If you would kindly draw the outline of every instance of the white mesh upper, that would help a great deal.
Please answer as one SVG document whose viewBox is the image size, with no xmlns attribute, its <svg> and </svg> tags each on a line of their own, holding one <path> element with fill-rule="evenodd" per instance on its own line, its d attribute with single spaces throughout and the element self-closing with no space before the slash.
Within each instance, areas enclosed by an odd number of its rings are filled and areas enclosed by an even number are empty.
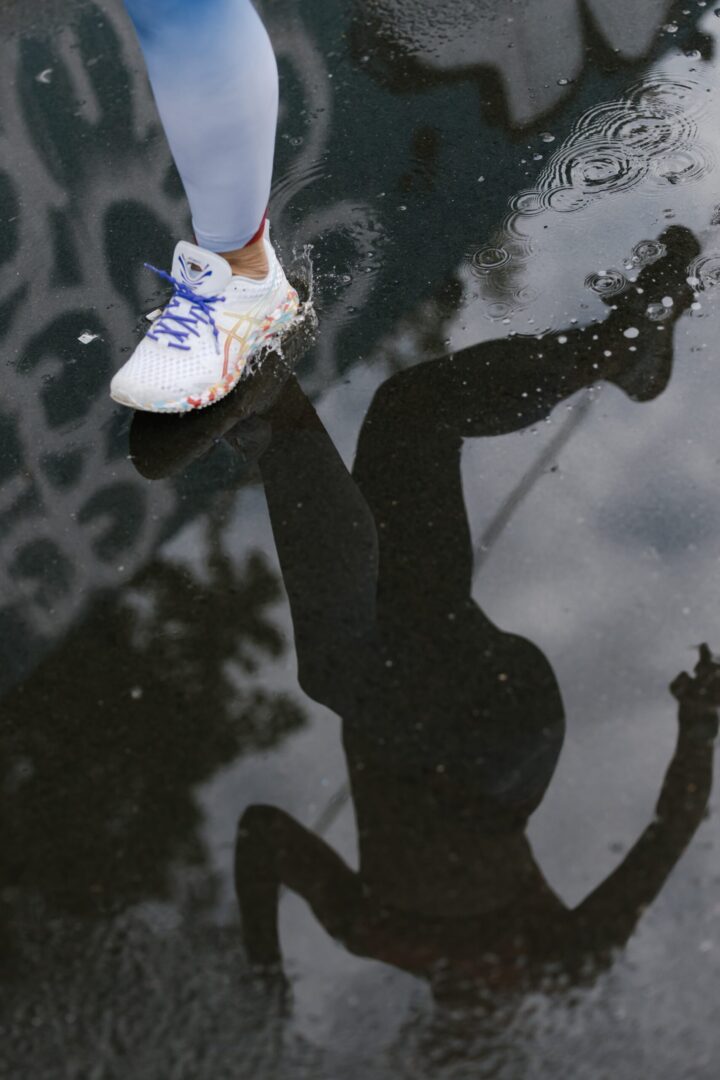
<svg viewBox="0 0 720 1080">
<path fill-rule="evenodd" d="M 237 326 L 244 314 L 252 314 L 255 319 L 262 319 L 273 313 L 287 298 L 289 286 L 272 247 L 266 238 L 265 242 L 270 264 L 270 277 L 263 282 L 233 277 L 223 287 L 224 302 L 214 305 L 214 318 L 220 332 L 218 349 L 211 326 L 197 322 L 198 337 L 191 335 L 182 343 L 191 347 L 187 350 L 170 345 L 172 339 L 159 332 L 157 322 L 113 380 L 111 387 L 111 395 L 127 404 L 150 408 L 182 401 L 189 396 L 199 396 L 219 383 L 224 373 L 226 332 Z M 198 247 L 178 244 L 178 250 L 204 254 Z M 182 302 L 175 311 L 184 317 L 189 313 L 189 303 Z M 241 336 L 248 325 L 245 321 L 237 331 Z M 215 261 L 219 256 L 207 253 Z M 178 324 L 168 323 L 173 328 Z"/>
<path fill-rule="evenodd" d="M 218 380 L 218 371 L 222 373 L 223 361 L 222 348 L 218 356 L 211 328 L 207 326 L 198 339 L 193 337 L 190 351 L 179 349 L 147 337 L 142 341 L 131 358 L 117 374 L 114 382 L 135 400 L 141 401 L 148 394 L 162 398 L 177 398 L 197 393 Z"/>
</svg>

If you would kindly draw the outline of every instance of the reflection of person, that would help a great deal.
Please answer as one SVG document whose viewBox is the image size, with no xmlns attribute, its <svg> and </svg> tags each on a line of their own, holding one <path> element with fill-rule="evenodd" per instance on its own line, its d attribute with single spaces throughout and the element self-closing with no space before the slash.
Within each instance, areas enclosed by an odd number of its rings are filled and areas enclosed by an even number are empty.
<svg viewBox="0 0 720 1080">
<path fill-rule="evenodd" d="M 298 296 L 288 283 L 269 240 L 265 216 L 270 192 L 278 106 L 277 68 L 270 40 L 250 0 L 125 0 L 136 27 L 165 131 L 190 203 L 197 244 L 178 243 L 172 269 L 173 297 L 132 357 L 116 375 L 110 390 L 116 402 L 154 412 L 182 412 L 205 406 L 225 396 L 237 382 L 251 355 L 277 338 L 298 309 Z"/>
<path fill-rule="evenodd" d="M 672 296 L 675 319 L 692 300 L 684 268 L 698 247 L 685 229 L 671 229 L 663 236 L 668 255 L 640 277 L 643 310 L 633 308 L 640 294 L 633 290 L 594 334 L 578 329 L 545 341 L 500 340 L 396 374 L 379 389 L 363 425 L 352 478 L 299 386 L 291 381 L 266 416 L 274 434 L 260 464 L 294 626 L 301 684 L 311 696 L 341 715 L 359 836 L 359 870 L 353 873 L 327 844 L 275 807 L 252 806 L 240 821 L 235 872 L 247 951 L 258 964 L 278 963 L 277 909 L 279 886 L 286 885 L 305 898 L 324 927 L 351 950 L 430 978 L 437 995 L 453 995 L 466 980 L 500 988 L 537 979 L 552 961 L 578 979 L 587 958 L 599 963 L 628 940 L 644 907 L 654 899 L 702 819 L 710 788 L 718 667 L 704 650 L 694 681 L 686 676 L 673 686 L 681 701 L 678 746 L 663 787 L 655 820 L 612 876 L 575 911 L 568 911 L 545 882 L 525 834 L 528 819 L 544 797 L 563 742 L 564 718 L 560 693 L 548 661 L 532 643 L 495 627 L 471 599 L 473 561 L 459 469 L 462 439 L 515 431 L 546 416 L 556 404 L 601 377 L 622 383 L 622 368 L 634 359 L 650 380 L 667 378 L 672 345 L 671 324 L 659 326 L 643 313 L 653 295 Z M 649 396 L 635 380 L 631 392 L 638 398 Z"/>
</svg>

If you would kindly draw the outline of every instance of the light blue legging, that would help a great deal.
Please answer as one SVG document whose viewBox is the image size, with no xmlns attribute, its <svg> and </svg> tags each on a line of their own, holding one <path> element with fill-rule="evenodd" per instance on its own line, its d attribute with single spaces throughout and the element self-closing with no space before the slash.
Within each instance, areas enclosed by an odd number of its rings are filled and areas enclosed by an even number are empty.
<svg viewBox="0 0 720 1080">
<path fill-rule="evenodd" d="M 263 219 L 268 202 L 272 174 L 278 106 L 278 81 L 276 61 L 268 35 L 250 0 L 124 0 L 139 36 L 161 119 L 190 204 L 198 245 L 220 253 L 243 247 L 254 237 Z"/>
</svg>

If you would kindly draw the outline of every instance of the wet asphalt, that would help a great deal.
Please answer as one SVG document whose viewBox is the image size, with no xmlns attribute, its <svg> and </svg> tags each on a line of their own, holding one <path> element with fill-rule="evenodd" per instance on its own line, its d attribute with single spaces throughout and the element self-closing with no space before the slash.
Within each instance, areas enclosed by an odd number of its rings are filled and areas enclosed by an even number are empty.
<svg viewBox="0 0 720 1080">
<path fill-rule="evenodd" d="M 720 689 L 720 444 L 717 427 L 720 260 L 719 13 L 698 0 L 510 0 L 277 2 L 260 5 L 279 56 L 282 105 L 271 219 L 278 251 L 315 313 L 225 402 L 190 418 L 134 416 L 109 401 L 108 384 L 165 294 L 142 264 L 166 265 L 190 221 L 128 23 L 118 0 L 0 0 L 0 790 L 0 1076 L 78 1080 L 280 1078 L 713 1079 L 720 1068 L 720 863 L 713 767 Z"/>
</svg>

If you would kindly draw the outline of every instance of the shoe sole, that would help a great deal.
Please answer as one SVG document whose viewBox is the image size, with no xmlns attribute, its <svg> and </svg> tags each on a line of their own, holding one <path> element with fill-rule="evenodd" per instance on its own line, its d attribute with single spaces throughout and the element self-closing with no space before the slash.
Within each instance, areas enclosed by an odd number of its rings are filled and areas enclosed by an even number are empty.
<svg viewBox="0 0 720 1080">
<path fill-rule="evenodd" d="M 200 395 L 189 396 L 177 401 L 169 402 L 157 401 L 150 403 L 139 402 L 127 395 L 115 392 L 110 395 L 116 403 L 138 411 L 164 414 L 182 414 L 204 409 L 220 401 L 228 395 L 249 371 L 251 362 L 261 355 L 278 347 L 283 337 L 292 329 L 294 321 L 300 310 L 300 300 L 297 292 L 292 286 L 286 299 L 269 317 L 270 323 L 266 332 L 261 336 L 248 353 L 237 362 L 234 371 L 230 372 L 218 383 L 213 385 Z"/>
</svg>

